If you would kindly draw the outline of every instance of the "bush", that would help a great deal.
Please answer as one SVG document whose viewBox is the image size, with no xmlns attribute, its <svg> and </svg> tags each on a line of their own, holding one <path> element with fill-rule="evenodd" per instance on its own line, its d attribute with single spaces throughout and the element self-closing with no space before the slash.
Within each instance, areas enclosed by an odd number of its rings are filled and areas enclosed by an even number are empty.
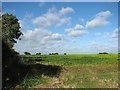
<svg viewBox="0 0 120 90">
<path fill-rule="evenodd" d="M 26 72 L 25 69 L 26 68 L 23 64 L 19 63 L 22 61 L 20 61 L 21 59 L 18 55 L 18 51 L 17 53 L 14 49 L 10 48 L 10 47 L 7 42 L 4 41 L 6 40 L 2 40 L 2 88 L 8 88 L 9 86 L 10 85 L 17 82 L 20 78 L 21 80 L 24 74 L 22 74 Z"/>
<path fill-rule="evenodd" d="M 63 54 L 66 55 L 66 53 Z"/>
<path fill-rule="evenodd" d="M 109 54 L 106 52 L 100 53 L 99 51 L 99 54 Z"/>
<path fill-rule="evenodd" d="M 49 55 L 60 55 L 57 53 L 49 53 Z"/>
<path fill-rule="evenodd" d="M 25 55 L 32 55 L 28 52 L 24 52 Z"/>
<path fill-rule="evenodd" d="M 41 53 L 36 53 L 36 55 L 41 55 Z"/>
</svg>

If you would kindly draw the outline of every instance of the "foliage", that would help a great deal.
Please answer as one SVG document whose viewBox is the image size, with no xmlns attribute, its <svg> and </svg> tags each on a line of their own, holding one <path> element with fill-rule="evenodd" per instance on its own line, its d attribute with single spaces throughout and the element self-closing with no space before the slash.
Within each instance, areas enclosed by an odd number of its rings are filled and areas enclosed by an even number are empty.
<svg viewBox="0 0 120 90">
<path fill-rule="evenodd" d="M 65 52 L 64 55 L 67 55 Z"/>
<path fill-rule="evenodd" d="M 49 53 L 49 55 L 60 55 L 57 53 Z"/>
<path fill-rule="evenodd" d="M 36 53 L 36 55 L 41 55 L 41 53 Z"/>
<path fill-rule="evenodd" d="M 17 39 L 19 39 L 19 38 L 22 34 L 21 30 L 20 32 L 20 27 L 18 21 L 18 20 L 15 15 L 14 17 L 12 14 L 10 16 L 7 12 L 7 14 L 2 15 L 2 77 L 3 75 L 2 80 L 2 84 L 4 89 L 5 87 L 9 86 L 10 83 L 15 83 L 18 79 L 20 77 L 20 73 L 24 73 L 24 71 L 19 70 L 23 68 L 22 67 L 25 65 L 20 64 L 20 57 L 18 57 L 18 54 L 20 54 L 13 49 L 14 43 L 17 43 Z"/>
<path fill-rule="evenodd" d="M 106 52 L 100 53 L 99 51 L 99 54 L 109 54 Z"/>
<path fill-rule="evenodd" d="M 14 43 L 17 43 L 17 39 L 19 39 L 22 34 L 21 30 L 20 32 L 20 28 L 21 28 L 17 18 L 16 17 L 16 16 L 11 15 L 13 14 L 9 15 L 8 13 L 3 15 L 2 16 L 2 37 L 6 42 L 7 40 L 7 44 L 8 43 L 10 47 L 13 47 Z"/>
<path fill-rule="evenodd" d="M 24 68 L 24 71 L 21 71 L 24 65 L 20 64 L 20 57 L 16 56 L 20 53 L 17 52 L 13 49 L 9 47 L 8 43 L 4 42 L 4 40 L 2 40 L 2 84 L 3 88 L 7 88 L 5 87 L 9 86 L 10 83 L 15 83 L 18 79 L 19 77 L 20 79 L 21 74 L 26 72 Z"/>
<path fill-rule="evenodd" d="M 30 55 L 32 54 L 28 52 L 24 52 L 25 55 Z"/>
</svg>

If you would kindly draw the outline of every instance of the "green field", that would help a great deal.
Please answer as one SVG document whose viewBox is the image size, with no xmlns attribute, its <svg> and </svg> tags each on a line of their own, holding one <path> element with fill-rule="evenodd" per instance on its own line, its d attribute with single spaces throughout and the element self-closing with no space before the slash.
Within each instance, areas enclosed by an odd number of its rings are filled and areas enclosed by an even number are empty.
<svg viewBox="0 0 120 90">
<path fill-rule="evenodd" d="M 22 63 L 28 67 L 23 70 L 27 71 L 27 72 L 22 80 L 20 80 L 14 85 L 16 89 L 17 88 L 117 88 L 118 86 L 118 55 L 116 54 L 93 54 L 89 55 L 20 55 L 21 59 L 21 63 Z"/>
</svg>

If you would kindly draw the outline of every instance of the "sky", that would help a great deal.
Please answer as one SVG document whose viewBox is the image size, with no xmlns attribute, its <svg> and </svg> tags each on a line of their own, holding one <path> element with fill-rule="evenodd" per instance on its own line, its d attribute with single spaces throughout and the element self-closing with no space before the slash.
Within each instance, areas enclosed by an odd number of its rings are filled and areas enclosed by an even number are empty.
<svg viewBox="0 0 120 90">
<path fill-rule="evenodd" d="M 0 0 L 3 2 L 119 2 L 119 0 Z"/>
<path fill-rule="evenodd" d="M 21 28 L 22 33 L 23 31 L 23 36 L 21 36 L 21 40 L 18 40 L 14 47 L 15 50 L 22 54 L 27 51 L 33 54 L 40 52 L 43 54 L 47 54 L 56 52 L 60 54 L 66 53 L 69 54 L 96 54 L 100 52 L 117 53 L 118 53 L 118 3 L 116 2 L 2 2 L 2 14 L 8 13 L 11 14 L 16 15 L 16 16 L 19 20 L 19 21 Z"/>
</svg>

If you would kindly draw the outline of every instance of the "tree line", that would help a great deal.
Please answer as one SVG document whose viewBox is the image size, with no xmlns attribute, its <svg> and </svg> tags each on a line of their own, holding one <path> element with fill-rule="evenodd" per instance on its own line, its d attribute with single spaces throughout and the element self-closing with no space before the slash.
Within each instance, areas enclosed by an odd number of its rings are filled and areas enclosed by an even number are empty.
<svg viewBox="0 0 120 90">
<path fill-rule="evenodd" d="M 59 53 L 49 53 L 49 55 L 59 55 Z M 31 53 L 29 52 L 24 52 L 25 55 L 31 55 Z M 34 55 L 41 55 L 41 53 L 37 53 Z M 67 55 L 67 53 L 64 53 L 64 55 Z"/>
</svg>

